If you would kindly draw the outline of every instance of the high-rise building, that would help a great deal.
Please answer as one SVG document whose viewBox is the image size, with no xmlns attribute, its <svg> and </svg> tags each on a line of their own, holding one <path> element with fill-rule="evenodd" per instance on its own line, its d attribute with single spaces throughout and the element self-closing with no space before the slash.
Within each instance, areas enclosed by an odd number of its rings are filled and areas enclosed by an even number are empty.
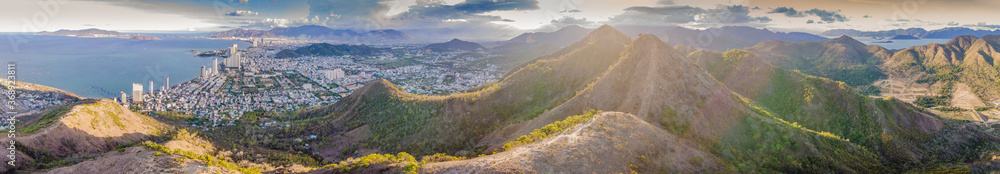
<svg viewBox="0 0 1000 174">
<path fill-rule="evenodd" d="M 240 67 L 241 58 L 240 54 L 236 53 L 238 54 L 234 54 L 227 58 L 226 58 L 225 62 L 225 66 L 228 68 L 234 68 L 239 69 Z"/>
<path fill-rule="evenodd" d="M 121 92 L 120 90 L 121 96 L 120 102 L 123 104 L 128 103 L 127 101 L 127 97 L 126 92 L 125 94 L 122 90 Z"/>
<path fill-rule="evenodd" d="M 170 85 L 169 80 L 169 76 L 166 76 L 165 82 L 164 85 L 167 89 L 171 88 L 169 87 Z"/>
<path fill-rule="evenodd" d="M 202 66 L 201 69 L 200 73 L 200 77 L 203 79 L 207 77 L 205 66 Z"/>
<path fill-rule="evenodd" d="M 332 70 L 323 70 L 321 71 L 326 79 L 337 79 L 344 78 L 345 76 L 345 71 L 344 71 L 341 69 L 336 69 Z"/>
<path fill-rule="evenodd" d="M 226 67 L 239 69 L 240 68 L 241 56 L 238 51 L 238 45 L 233 43 L 233 47 L 230 48 L 230 56 L 226 59 L 225 64 Z"/>
<path fill-rule="evenodd" d="M 218 58 L 216 58 L 213 60 L 213 64 L 212 66 L 214 70 L 213 71 L 213 75 L 217 75 L 219 74 L 220 66 L 218 62 Z"/>
<path fill-rule="evenodd" d="M 153 81 L 149 81 L 149 93 L 152 94 L 153 94 L 154 90 L 154 88 Z"/>
<path fill-rule="evenodd" d="M 143 85 L 140 83 L 134 83 L 132 84 L 133 88 L 133 100 L 132 98 L 133 103 L 139 103 L 143 102 Z"/>
<path fill-rule="evenodd" d="M 237 45 L 238 46 L 237 44 L 233 44 L 233 45 L 230 49 L 230 57 L 231 57 L 235 54 L 237 53 L 237 47 L 238 49 Z"/>
</svg>

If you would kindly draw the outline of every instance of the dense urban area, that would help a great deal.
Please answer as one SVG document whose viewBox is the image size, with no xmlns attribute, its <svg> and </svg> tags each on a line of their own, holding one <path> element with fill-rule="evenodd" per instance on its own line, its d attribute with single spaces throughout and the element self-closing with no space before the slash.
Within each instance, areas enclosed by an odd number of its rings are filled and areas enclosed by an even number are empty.
<svg viewBox="0 0 1000 174">
<path fill-rule="evenodd" d="M 161 85 L 169 82 L 134 83 L 132 92 L 124 92 L 116 100 L 136 110 L 150 112 L 167 112 L 193 115 L 208 120 L 205 124 L 195 126 L 213 127 L 233 124 L 243 113 L 258 110 L 285 112 L 332 104 L 371 81 L 382 78 L 392 81 L 408 92 L 418 94 L 448 94 L 458 92 L 497 80 L 504 73 L 499 66 L 478 61 L 487 56 L 461 56 L 470 53 L 464 50 L 444 51 L 433 51 L 418 45 L 380 45 L 386 48 L 379 52 L 367 55 L 311 56 L 280 58 L 275 56 L 281 50 L 297 48 L 310 45 L 309 41 L 250 38 L 228 38 L 248 41 L 252 46 L 246 49 L 239 49 L 235 46 L 228 49 L 213 51 L 217 56 L 198 57 L 202 59 L 215 59 L 213 64 L 203 66 L 200 77 L 177 85 L 155 88 L 148 85 Z M 480 54 L 489 54 L 479 50 Z"/>
</svg>

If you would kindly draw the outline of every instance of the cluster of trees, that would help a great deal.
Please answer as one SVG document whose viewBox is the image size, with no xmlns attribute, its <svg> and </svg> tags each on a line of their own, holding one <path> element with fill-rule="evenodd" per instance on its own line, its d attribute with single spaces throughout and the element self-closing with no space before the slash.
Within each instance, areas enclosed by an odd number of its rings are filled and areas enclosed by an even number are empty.
<svg viewBox="0 0 1000 174">
<path fill-rule="evenodd" d="M 916 100 L 913 103 L 922 107 L 929 108 L 937 106 L 947 106 L 950 99 L 950 95 L 942 95 L 938 96 L 918 96 Z"/>
</svg>

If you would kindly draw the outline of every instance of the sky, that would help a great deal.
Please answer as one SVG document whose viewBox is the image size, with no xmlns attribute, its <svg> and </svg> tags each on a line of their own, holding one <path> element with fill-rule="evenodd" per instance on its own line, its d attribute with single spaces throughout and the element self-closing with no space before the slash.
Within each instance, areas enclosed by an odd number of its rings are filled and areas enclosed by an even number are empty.
<svg viewBox="0 0 1000 174">
<path fill-rule="evenodd" d="M 487 37 L 499 37 L 515 35 L 527 31 L 553 31 L 569 25 L 579 25 L 591 28 L 604 24 L 617 25 L 655 25 L 703 28 L 731 25 L 751 26 L 781 31 L 799 31 L 817 33 L 831 29 L 881 30 L 918 27 L 931 30 L 952 26 L 963 26 L 984 29 L 1000 28 L 998 19 L 989 17 L 1000 15 L 1000 1 L 994 0 L 293 0 L 4 0 L 0 5 L 0 32 L 30 32 L 94 28 L 127 32 L 200 32 L 221 31 L 236 28 L 269 29 L 277 27 L 291 27 L 303 25 L 320 25 L 332 28 L 364 30 L 389 29 L 424 32 L 431 34 L 483 35 Z"/>
</svg>

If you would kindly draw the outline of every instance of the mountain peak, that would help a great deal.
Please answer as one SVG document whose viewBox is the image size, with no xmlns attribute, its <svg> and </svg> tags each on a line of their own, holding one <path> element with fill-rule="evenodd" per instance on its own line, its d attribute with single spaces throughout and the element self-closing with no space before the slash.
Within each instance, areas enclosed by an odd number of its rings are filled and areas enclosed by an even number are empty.
<svg viewBox="0 0 1000 174">
<path fill-rule="evenodd" d="M 364 90 L 375 90 L 371 92 L 375 92 L 378 93 L 389 92 L 398 91 L 401 89 L 389 81 L 385 79 L 379 79 L 368 83 L 363 86 L 359 91 Z"/>
<path fill-rule="evenodd" d="M 614 37 L 615 39 L 628 38 L 628 41 L 632 39 L 627 35 L 614 28 L 609 25 L 605 24 L 591 32 L 585 37 L 587 41 L 594 41 L 604 37 Z M 629 42 L 624 42 L 627 43 Z"/>
<path fill-rule="evenodd" d="M 842 36 L 836 39 L 828 41 L 828 42 L 854 46 L 859 46 L 864 47 L 865 45 L 865 44 L 851 37 L 844 35 L 842 35 Z"/>
<path fill-rule="evenodd" d="M 558 32 L 568 31 L 575 30 L 587 30 L 583 27 L 578 25 L 572 25 L 561 28 L 555 32 Z"/>
<path fill-rule="evenodd" d="M 969 46 L 978 39 L 976 36 L 970 35 L 963 35 L 954 38 L 947 42 L 946 45 L 953 45 L 958 46 L 962 48 L 966 48 Z"/>
<path fill-rule="evenodd" d="M 618 30 L 609 25 L 605 24 L 594 30 L 592 33 L 602 33 L 615 32 L 619 32 Z"/>
<path fill-rule="evenodd" d="M 667 44 L 653 34 L 640 34 L 638 38 L 634 41 L 637 43 L 644 43 L 663 44 Z"/>
<path fill-rule="evenodd" d="M 431 44 L 424 47 L 425 48 L 440 52 L 443 51 L 466 51 L 485 50 L 485 48 L 479 44 L 473 42 L 465 41 L 455 38 L 447 42 L 441 43 Z"/>
</svg>

